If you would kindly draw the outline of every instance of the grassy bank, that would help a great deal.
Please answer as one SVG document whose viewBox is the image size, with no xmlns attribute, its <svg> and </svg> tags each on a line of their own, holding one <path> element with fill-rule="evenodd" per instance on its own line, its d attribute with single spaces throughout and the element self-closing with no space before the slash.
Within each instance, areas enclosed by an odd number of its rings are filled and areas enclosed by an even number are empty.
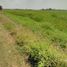
<svg viewBox="0 0 67 67">
<path fill-rule="evenodd" d="M 27 59 L 25 59 L 29 62 L 27 63 L 30 63 L 32 67 L 67 67 L 67 28 L 66 30 L 67 24 L 67 11 L 51 10 L 4 10 L 3 14 L 8 18 L 10 19 L 6 19 L 10 21 L 10 22 L 3 21 L 7 23 L 2 23 L 3 26 L 5 30 L 7 30 L 14 39 L 15 41 L 15 48 L 17 49 L 21 56 L 25 56 L 26 57 L 27 55 Z"/>
</svg>

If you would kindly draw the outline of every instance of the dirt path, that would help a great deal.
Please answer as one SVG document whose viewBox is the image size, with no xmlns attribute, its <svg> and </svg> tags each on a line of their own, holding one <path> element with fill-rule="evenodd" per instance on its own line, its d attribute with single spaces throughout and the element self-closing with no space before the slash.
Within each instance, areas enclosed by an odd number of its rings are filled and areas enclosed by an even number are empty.
<svg viewBox="0 0 67 67">
<path fill-rule="evenodd" d="M 14 38 L 10 35 L 9 31 L 5 30 L 2 24 L 9 22 L 10 22 L 8 18 L 7 17 L 5 18 L 4 14 L 2 17 L 0 14 L 0 67 L 29 67 L 29 65 L 24 62 L 23 58 L 18 52 L 15 47 L 15 42 Z"/>
</svg>

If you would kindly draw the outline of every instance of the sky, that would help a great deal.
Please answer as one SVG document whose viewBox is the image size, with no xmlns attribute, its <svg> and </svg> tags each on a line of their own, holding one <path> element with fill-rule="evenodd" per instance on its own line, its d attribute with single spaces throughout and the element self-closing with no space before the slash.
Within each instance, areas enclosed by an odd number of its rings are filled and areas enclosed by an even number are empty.
<svg viewBox="0 0 67 67">
<path fill-rule="evenodd" d="M 48 8 L 59 9 L 66 9 L 67 11 L 67 0 L 0 0 L 0 5 L 4 6 L 2 7 L 5 8 L 10 9 L 8 8 L 13 9 L 15 8 L 16 9 L 39 9 L 46 8 L 44 9 Z"/>
</svg>

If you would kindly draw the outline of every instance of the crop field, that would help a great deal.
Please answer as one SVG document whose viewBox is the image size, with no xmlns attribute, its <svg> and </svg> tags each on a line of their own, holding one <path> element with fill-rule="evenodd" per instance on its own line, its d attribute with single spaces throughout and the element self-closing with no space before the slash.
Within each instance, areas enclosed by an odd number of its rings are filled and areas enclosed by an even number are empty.
<svg viewBox="0 0 67 67">
<path fill-rule="evenodd" d="M 17 10 L 4 10 L 0 11 L 0 67 L 67 67 L 67 11 L 65 10 L 19 10 L 15 9 Z"/>
</svg>

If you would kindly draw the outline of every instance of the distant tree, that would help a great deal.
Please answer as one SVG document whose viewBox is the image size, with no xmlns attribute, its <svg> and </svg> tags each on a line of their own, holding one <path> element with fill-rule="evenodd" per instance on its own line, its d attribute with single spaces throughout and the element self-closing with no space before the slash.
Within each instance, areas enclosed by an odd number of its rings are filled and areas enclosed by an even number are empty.
<svg viewBox="0 0 67 67">
<path fill-rule="evenodd" d="M 2 10 L 2 6 L 0 6 L 0 10 Z"/>
<path fill-rule="evenodd" d="M 40 9 L 44 11 L 45 9 L 44 8 Z"/>
<path fill-rule="evenodd" d="M 48 8 L 48 10 L 52 10 L 52 8 Z"/>
</svg>

